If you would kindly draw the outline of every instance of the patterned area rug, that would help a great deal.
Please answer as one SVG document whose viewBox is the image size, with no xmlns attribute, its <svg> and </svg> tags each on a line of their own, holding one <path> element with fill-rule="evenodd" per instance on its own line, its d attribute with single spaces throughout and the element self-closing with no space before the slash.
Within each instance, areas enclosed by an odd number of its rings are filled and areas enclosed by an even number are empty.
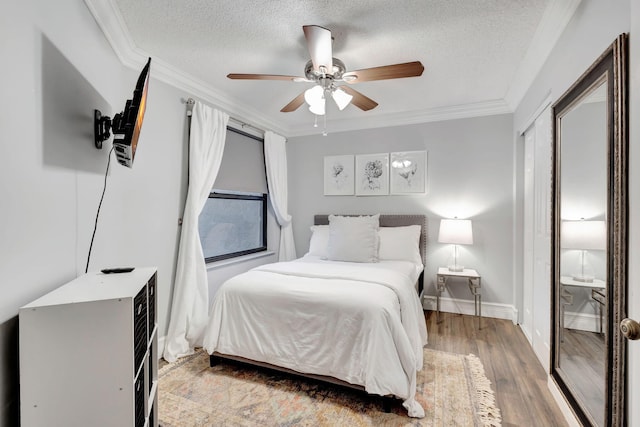
<svg viewBox="0 0 640 427">
<path fill-rule="evenodd" d="M 239 364 L 223 362 L 210 369 L 208 353 L 201 351 L 159 369 L 159 423 L 161 427 L 224 426 L 464 426 L 501 426 L 500 410 L 495 406 L 494 394 L 481 362 L 475 355 L 463 355 L 424 349 L 425 366 L 418 376 L 417 387 L 417 399 L 425 410 L 426 416 L 421 419 L 409 418 L 399 400 L 394 400 L 389 414 L 382 410 L 382 399 L 351 389 Z"/>
</svg>

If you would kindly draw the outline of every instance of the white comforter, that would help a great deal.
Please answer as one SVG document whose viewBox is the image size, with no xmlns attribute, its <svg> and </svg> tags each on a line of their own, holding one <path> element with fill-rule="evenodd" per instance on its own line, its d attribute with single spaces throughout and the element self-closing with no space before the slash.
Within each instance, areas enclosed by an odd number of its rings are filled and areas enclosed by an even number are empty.
<svg viewBox="0 0 640 427">
<path fill-rule="evenodd" d="M 294 261 L 264 265 L 232 278 L 223 284 L 214 297 L 208 326 L 204 340 L 204 347 L 210 355 L 215 351 L 285 367 L 299 372 L 330 376 L 364 387 L 367 392 L 382 395 L 392 394 L 402 399 L 410 417 L 424 417 L 424 410 L 415 399 L 416 373 L 423 366 L 423 347 L 427 342 L 427 332 L 423 311 L 415 289 L 416 266 L 408 262 L 390 261 L 369 264 L 326 261 L 307 256 Z"/>
</svg>

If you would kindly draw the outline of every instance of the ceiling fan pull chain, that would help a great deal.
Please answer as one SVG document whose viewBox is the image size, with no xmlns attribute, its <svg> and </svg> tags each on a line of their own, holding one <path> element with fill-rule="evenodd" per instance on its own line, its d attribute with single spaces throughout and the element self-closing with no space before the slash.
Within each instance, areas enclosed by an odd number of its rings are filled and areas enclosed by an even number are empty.
<svg viewBox="0 0 640 427">
<path fill-rule="evenodd" d="M 318 117 L 315 113 L 314 115 L 314 123 L 313 127 L 316 128 L 318 127 L 317 118 Z"/>
<path fill-rule="evenodd" d="M 327 136 L 327 131 L 326 118 L 326 114 L 323 116 L 324 120 L 324 128 L 322 134 L 323 136 Z"/>
</svg>

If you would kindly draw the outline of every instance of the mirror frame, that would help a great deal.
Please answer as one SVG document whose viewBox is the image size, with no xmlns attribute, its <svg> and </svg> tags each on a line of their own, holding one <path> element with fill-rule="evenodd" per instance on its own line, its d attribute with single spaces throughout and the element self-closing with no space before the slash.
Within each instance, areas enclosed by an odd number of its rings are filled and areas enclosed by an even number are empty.
<svg viewBox="0 0 640 427">
<path fill-rule="evenodd" d="M 558 320 L 561 313 L 560 284 L 560 158 L 560 120 L 606 75 L 607 93 L 607 145 L 608 149 L 607 170 L 608 187 L 607 202 L 607 318 L 605 340 L 606 357 L 605 376 L 607 395 L 605 401 L 605 426 L 626 426 L 626 342 L 618 326 L 627 313 L 627 268 L 628 164 L 628 34 L 621 34 L 580 78 L 553 104 L 552 191 L 552 262 L 551 359 L 551 376 L 572 408 L 576 416 L 584 425 L 591 426 L 595 424 L 588 410 L 582 407 L 572 393 L 572 387 L 559 367 L 560 328 Z"/>
</svg>

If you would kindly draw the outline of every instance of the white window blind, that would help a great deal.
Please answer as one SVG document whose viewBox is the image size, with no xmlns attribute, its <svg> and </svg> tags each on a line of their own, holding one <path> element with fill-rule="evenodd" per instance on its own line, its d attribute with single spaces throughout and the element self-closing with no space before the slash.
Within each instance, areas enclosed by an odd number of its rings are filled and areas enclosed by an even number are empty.
<svg viewBox="0 0 640 427">
<path fill-rule="evenodd" d="M 228 129 L 222 162 L 220 169 L 213 188 L 223 190 L 238 191 L 256 193 L 267 193 L 267 187 L 265 171 L 263 140 L 258 140 L 254 137 L 238 133 L 238 131 Z"/>
</svg>

